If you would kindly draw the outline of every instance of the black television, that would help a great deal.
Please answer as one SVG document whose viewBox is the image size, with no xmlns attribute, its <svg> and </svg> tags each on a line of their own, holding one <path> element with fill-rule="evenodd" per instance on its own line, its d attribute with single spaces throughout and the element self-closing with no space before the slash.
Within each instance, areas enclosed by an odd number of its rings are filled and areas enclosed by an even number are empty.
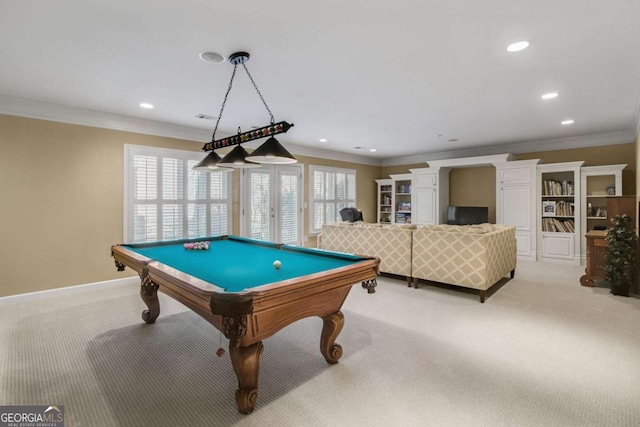
<svg viewBox="0 0 640 427">
<path fill-rule="evenodd" d="M 488 207 L 451 206 L 448 206 L 447 219 L 447 224 L 454 225 L 466 225 L 488 223 Z"/>
</svg>

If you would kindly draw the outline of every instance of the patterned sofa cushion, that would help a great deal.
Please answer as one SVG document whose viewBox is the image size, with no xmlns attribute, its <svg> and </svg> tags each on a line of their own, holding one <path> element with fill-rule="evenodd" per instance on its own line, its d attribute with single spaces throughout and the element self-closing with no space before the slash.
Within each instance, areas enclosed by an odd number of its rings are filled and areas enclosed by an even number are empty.
<svg viewBox="0 0 640 427">
<path fill-rule="evenodd" d="M 354 222 L 353 225 L 354 227 L 369 228 L 381 228 L 382 226 L 382 224 L 374 223 L 368 223 L 360 221 L 356 222 Z"/>
<path fill-rule="evenodd" d="M 382 228 L 399 229 L 406 229 L 413 230 L 417 229 L 415 224 L 381 224 Z"/>
<path fill-rule="evenodd" d="M 516 251 L 515 228 L 493 224 L 492 227 L 452 226 L 433 226 L 443 228 L 420 228 L 414 232 L 412 247 L 412 276 L 416 278 L 457 285 L 476 289 L 485 290 L 516 268 Z"/>
<path fill-rule="evenodd" d="M 485 223 L 486 224 L 462 225 L 449 225 L 445 224 L 431 225 L 419 225 L 416 229 L 423 230 L 437 231 L 452 232 L 467 233 L 476 234 L 481 234 L 497 230 L 501 225 Z"/>
<path fill-rule="evenodd" d="M 387 273 L 411 277 L 412 237 L 413 229 L 395 226 L 383 226 L 379 224 L 362 224 L 354 223 L 354 227 L 343 227 L 333 224 L 323 226 L 321 236 L 318 247 L 322 249 L 351 253 L 361 255 L 375 256 L 380 258 L 380 271 Z"/>
</svg>

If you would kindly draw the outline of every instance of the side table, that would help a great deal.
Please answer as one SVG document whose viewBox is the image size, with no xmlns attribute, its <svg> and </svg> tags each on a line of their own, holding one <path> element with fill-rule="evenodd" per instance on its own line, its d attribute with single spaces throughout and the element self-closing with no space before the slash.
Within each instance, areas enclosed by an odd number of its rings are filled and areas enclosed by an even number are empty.
<svg viewBox="0 0 640 427">
<path fill-rule="evenodd" d="M 603 267 L 605 264 L 605 255 L 607 243 L 605 239 L 607 232 L 604 230 L 591 230 L 585 234 L 587 244 L 586 259 L 586 267 L 585 272 L 586 274 L 580 277 L 580 282 L 582 286 L 594 287 L 594 280 L 604 279 L 605 275 Z"/>
</svg>

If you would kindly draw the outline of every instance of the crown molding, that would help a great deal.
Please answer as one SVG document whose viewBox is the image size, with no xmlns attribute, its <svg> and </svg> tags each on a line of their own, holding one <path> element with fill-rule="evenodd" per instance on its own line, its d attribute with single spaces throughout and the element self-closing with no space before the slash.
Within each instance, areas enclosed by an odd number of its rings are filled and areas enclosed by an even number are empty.
<svg viewBox="0 0 640 427">
<path fill-rule="evenodd" d="M 142 119 L 134 118 L 86 109 L 55 104 L 8 96 L 0 94 L 0 113 L 10 115 L 94 127 L 180 139 L 203 142 L 210 139 L 210 131 L 206 130 Z"/>
<path fill-rule="evenodd" d="M 501 154 L 505 152 L 515 154 L 588 147 L 635 142 L 640 131 L 640 92 L 639 94 L 636 115 L 636 125 L 633 130 L 612 132 L 554 139 L 540 140 L 476 147 L 458 150 L 442 151 L 383 159 L 339 152 L 287 142 L 287 147 L 292 154 L 375 166 L 392 166 L 421 163 L 430 161 Z M 0 114 L 4 114 L 65 123 L 173 138 L 203 143 L 211 138 L 209 130 L 128 117 L 114 114 L 15 97 L 0 94 Z"/>
<path fill-rule="evenodd" d="M 610 145 L 635 142 L 637 133 L 632 130 L 627 130 L 571 137 L 552 139 L 528 141 L 513 143 L 477 147 L 465 149 L 435 152 L 393 158 L 384 160 L 383 167 L 419 163 L 437 160 L 453 159 L 459 157 L 471 157 L 478 156 L 493 155 L 507 152 L 512 154 L 537 152 Z"/>
<path fill-rule="evenodd" d="M 195 128 L 124 116 L 75 107 L 61 105 L 4 95 L 0 95 L 0 114 L 10 115 L 57 122 L 151 135 L 199 142 L 203 144 L 211 138 L 211 130 Z M 382 166 L 382 160 L 374 158 L 301 145 L 293 143 L 287 143 L 287 147 L 292 154 L 376 166 Z M 256 148 L 261 142 L 246 145 L 246 146 Z"/>
<path fill-rule="evenodd" d="M 336 161 L 348 162 L 373 166 L 383 166 L 383 160 L 381 159 L 357 155 L 349 153 L 332 151 L 330 150 L 307 146 L 299 145 L 292 143 L 286 143 L 287 147 L 292 154 L 319 158 Z"/>
</svg>

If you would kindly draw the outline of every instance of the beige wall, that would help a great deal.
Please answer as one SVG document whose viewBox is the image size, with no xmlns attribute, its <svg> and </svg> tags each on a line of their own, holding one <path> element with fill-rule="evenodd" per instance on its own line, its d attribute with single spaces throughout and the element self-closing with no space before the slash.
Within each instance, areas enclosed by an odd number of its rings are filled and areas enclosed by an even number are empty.
<svg viewBox="0 0 640 427">
<path fill-rule="evenodd" d="M 124 273 L 117 273 L 109 251 L 111 244 L 123 242 L 123 170 L 124 144 L 145 145 L 166 148 L 200 151 L 203 143 L 10 116 L 0 115 L 0 195 L 3 207 L 0 211 L 0 296 L 10 295 L 125 277 Z M 379 177 L 381 168 L 298 156 L 305 169 L 305 197 L 307 197 L 309 163 L 357 169 L 357 203 L 367 220 L 375 221 L 376 187 L 374 179 Z M 234 173 L 234 195 L 233 199 L 234 233 L 239 233 L 239 171 Z M 304 211 L 304 232 L 308 235 L 308 212 Z M 310 239 L 308 244 L 315 247 L 315 239 Z"/>
<path fill-rule="evenodd" d="M 466 168 L 452 169 L 449 174 L 449 182 L 450 188 L 449 201 L 449 205 L 454 206 L 485 206 L 489 207 L 489 222 L 495 223 L 496 219 L 496 169 L 493 167 L 474 167 Z"/>
<path fill-rule="evenodd" d="M 108 249 L 112 244 L 121 242 L 123 237 L 123 145 L 130 144 L 199 151 L 203 143 L 10 116 L 0 115 L 0 195 L 2 202 L 0 213 L 0 296 L 10 295 L 125 277 L 122 273 L 117 273 Z M 386 167 L 371 166 L 298 156 L 304 167 L 305 200 L 308 205 L 309 165 L 314 164 L 357 169 L 357 203 L 367 221 L 375 222 L 377 195 L 376 179 L 426 166 L 421 164 Z M 635 143 L 613 146 L 518 155 L 518 159 L 541 158 L 548 162 L 586 160 L 588 165 L 629 163 L 624 175 L 624 194 L 636 194 L 636 159 Z M 495 176 L 482 168 L 452 171 L 452 200 L 458 204 L 486 204 L 495 207 L 495 194 L 487 189 L 495 186 Z M 234 234 L 239 232 L 239 171 L 234 173 Z M 308 235 L 308 208 L 304 215 L 304 232 Z M 480 195 L 490 201 L 484 202 L 469 199 Z M 310 237 L 307 246 L 315 246 L 315 238 Z"/>
</svg>

